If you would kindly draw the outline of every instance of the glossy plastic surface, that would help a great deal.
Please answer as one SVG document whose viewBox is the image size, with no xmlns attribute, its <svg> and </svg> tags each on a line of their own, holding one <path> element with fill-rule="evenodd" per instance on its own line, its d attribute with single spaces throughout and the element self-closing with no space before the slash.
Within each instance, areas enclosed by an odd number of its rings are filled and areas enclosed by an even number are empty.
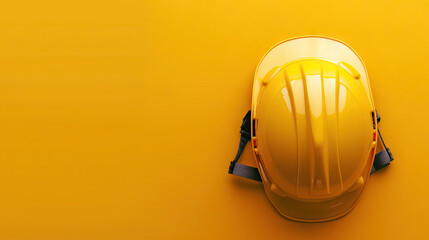
<svg viewBox="0 0 429 240">
<path fill-rule="evenodd" d="M 375 110 L 365 68 L 362 62 L 352 49 L 338 41 L 320 37 L 304 37 L 283 42 L 270 50 L 261 62 L 255 76 L 252 113 L 255 120 L 253 148 L 259 153 L 256 155 L 263 178 L 266 191 L 270 199 L 282 215 L 295 220 L 308 221 L 321 221 L 340 217 L 349 211 L 354 206 L 364 187 L 372 165 L 376 143 L 373 137 L 376 127 L 373 123 L 372 113 Z"/>
<path fill-rule="evenodd" d="M 0 13 L 0 240 L 200 240 L 262 240 L 380 240 L 429 239 L 428 143 L 429 129 L 429 0 L 402 1 L 380 0 L 341 1 L 337 0 L 280 1 L 208 0 L 115 0 L 93 1 L 18 0 L 1 2 Z M 279 214 L 267 198 L 262 184 L 229 175 L 226 166 L 236 154 L 240 134 L 239 129 L 243 116 L 251 108 L 253 76 L 260 59 L 269 48 L 282 40 L 307 34 L 319 34 L 340 39 L 354 48 L 364 60 L 369 74 L 374 101 L 381 116 L 380 129 L 395 158 L 391 165 L 371 175 L 360 200 L 353 210 L 343 218 L 334 221 L 312 224 L 290 221 Z M 247 144 L 240 162 L 256 167 L 251 144 Z"/>
</svg>

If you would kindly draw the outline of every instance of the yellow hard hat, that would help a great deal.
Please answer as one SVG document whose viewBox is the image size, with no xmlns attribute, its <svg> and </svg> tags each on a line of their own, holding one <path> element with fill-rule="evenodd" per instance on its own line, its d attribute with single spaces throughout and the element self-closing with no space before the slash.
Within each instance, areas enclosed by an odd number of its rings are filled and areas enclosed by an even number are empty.
<svg viewBox="0 0 429 240">
<path fill-rule="evenodd" d="M 360 57 L 347 45 L 337 40 L 325 37 L 301 37 L 284 41 L 276 45 L 267 52 L 258 65 L 255 75 L 253 86 L 252 108 L 243 120 L 240 146 L 236 158 L 231 162 L 229 173 L 263 182 L 267 196 L 280 214 L 292 220 L 314 222 L 336 219 L 348 213 L 357 202 L 367 182 L 370 173 L 388 165 L 393 159 L 389 149 L 385 146 L 378 129 L 378 115 L 375 109 L 366 68 Z M 258 169 L 237 163 L 248 140 L 252 141 L 252 146 Z M 382 144 L 378 148 L 383 149 L 376 154 L 377 144 L 379 137 Z"/>
</svg>

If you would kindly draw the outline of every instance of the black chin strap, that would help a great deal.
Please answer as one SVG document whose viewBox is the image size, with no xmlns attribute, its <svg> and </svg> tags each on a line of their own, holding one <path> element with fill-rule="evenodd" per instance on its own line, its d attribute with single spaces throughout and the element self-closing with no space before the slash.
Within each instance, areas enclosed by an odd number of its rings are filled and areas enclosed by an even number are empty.
<svg viewBox="0 0 429 240">
<path fill-rule="evenodd" d="M 257 181 L 262 181 L 259 173 L 257 168 L 245 165 L 238 163 L 238 162 L 247 143 L 251 138 L 251 111 L 249 110 L 243 119 L 240 132 L 241 136 L 238 150 L 236 155 L 234 159 L 230 164 L 228 173 L 246 178 Z"/>
<path fill-rule="evenodd" d="M 378 127 L 378 132 L 379 136 L 384 148 L 383 150 L 377 153 L 376 153 L 371 171 L 371 174 L 376 171 L 390 164 L 390 162 L 394 160 L 393 156 L 390 151 L 390 149 L 386 146 L 384 141 L 380 132 L 380 130 Z M 379 123 L 381 119 L 377 111 L 376 110 L 377 123 Z"/>
<path fill-rule="evenodd" d="M 261 182 L 262 181 L 259 172 L 257 168 L 245 165 L 238 163 L 238 162 L 247 143 L 251 138 L 251 111 L 249 110 L 243 119 L 240 131 L 241 135 L 239 146 L 237 153 L 234 159 L 230 164 L 228 173 L 253 180 Z M 379 135 L 384 148 L 384 149 L 376 154 L 374 158 L 374 162 L 371 170 L 371 174 L 376 171 L 390 164 L 391 161 L 394 160 L 389 148 L 387 148 L 382 137 L 379 128 L 378 131 Z M 380 122 L 380 117 L 377 111 L 376 113 L 377 117 L 377 123 Z"/>
</svg>

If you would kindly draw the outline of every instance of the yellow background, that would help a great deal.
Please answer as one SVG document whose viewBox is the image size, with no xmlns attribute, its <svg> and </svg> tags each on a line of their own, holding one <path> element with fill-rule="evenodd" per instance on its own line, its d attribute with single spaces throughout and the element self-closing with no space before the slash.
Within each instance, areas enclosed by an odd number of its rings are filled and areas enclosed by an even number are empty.
<svg viewBox="0 0 429 240">
<path fill-rule="evenodd" d="M 0 2 L 0 239 L 229 239 L 384 239 L 429 239 L 429 149 L 428 145 L 429 127 L 429 1 L 423 1 L 218 1 L 145 1 L 133 0 L 111 1 L 17 1 Z M 241 120 L 251 103 L 252 77 L 258 61 L 271 46 L 284 39 L 307 34 L 327 35 L 344 41 L 353 47 L 364 60 L 369 72 L 375 103 L 382 117 L 381 130 L 395 157 L 391 166 L 371 176 L 362 198 L 353 211 L 342 219 L 321 224 L 306 224 L 289 221 L 281 217 L 267 200 L 261 184 L 241 179 L 227 174 L 228 165 L 236 153 Z M 253 164 L 250 149 L 246 149 L 242 162 Z"/>
</svg>

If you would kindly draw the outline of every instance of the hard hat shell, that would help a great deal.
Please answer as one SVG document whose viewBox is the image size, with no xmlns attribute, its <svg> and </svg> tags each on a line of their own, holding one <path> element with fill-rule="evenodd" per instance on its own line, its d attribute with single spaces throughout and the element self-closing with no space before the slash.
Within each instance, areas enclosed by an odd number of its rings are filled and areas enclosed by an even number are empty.
<svg viewBox="0 0 429 240">
<path fill-rule="evenodd" d="M 252 144 L 254 153 L 267 196 L 279 212 L 284 216 L 293 220 L 314 222 L 330 220 L 343 216 L 351 210 L 358 200 L 366 184 L 373 162 L 377 141 L 377 121 L 375 121 L 375 110 L 366 69 L 362 60 L 348 45 L 337 40 L 325 37 L 310 36 L 291 39 L 277 44 L 267 52 L 260 62 L 255 73 L 252 101 Z"/>
</svg>

